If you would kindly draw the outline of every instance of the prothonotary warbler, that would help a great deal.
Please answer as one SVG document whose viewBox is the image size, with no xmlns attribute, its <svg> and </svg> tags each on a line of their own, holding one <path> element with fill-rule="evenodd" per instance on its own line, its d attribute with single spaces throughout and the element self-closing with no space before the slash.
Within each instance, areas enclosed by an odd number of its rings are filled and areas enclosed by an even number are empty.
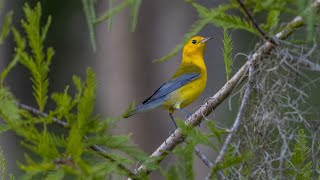
<svg viewBox="0 0 320 180">
<path fill-rule="evenodd" d="M 182 61 L 178 69 L 175 73 L 170 80 L 163 84 L 159 89 L 155 91 L 153 95 L 144 101 L 143 101 L 141 105 L 137 107 L 133 110 L 127 113 L 124 117 L 127 118 L 135 114 L 147 111 L 156 108 L 161 107 L 169 111 L 169 115 L 177 129 L 177 125 L 172 115 L 175 110 L 181 110 L 197 99 L 203 91 L 206 85 L 207 79 L 207 72 L 206 67 L 203 56 L 206 44 L 212 37 L 205 38 L 200 36 L 193 37 L 184 45 L 182 53 Z"/>
</svg>

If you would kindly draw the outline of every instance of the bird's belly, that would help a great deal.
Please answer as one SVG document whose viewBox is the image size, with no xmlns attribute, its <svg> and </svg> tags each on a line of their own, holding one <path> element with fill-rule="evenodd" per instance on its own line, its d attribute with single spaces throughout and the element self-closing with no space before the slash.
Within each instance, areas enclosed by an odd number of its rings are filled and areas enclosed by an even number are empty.
<svg viewBox="0 0 320 180">
<path fill-rule="evenodd" d="M 170 94 L 169 97 L 163 105 L 163 108 L 168 109 L 179 109 L 183 108 L 187 106 L 197 99 L 203 91 L 205 87 L 206 82 L 206 78 L 199 78 L 192 82 L 183 86 Z"/>
</svg>

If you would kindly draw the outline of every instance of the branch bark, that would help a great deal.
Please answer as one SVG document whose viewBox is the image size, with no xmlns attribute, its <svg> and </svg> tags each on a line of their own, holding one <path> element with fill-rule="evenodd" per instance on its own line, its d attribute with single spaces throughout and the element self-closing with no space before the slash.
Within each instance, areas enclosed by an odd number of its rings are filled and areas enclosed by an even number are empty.
<svg viewBox="0 0 320 180">
<path fill-rule="evenodd" d="M 253 59 L 249 58 L 250 59 L 249 64 L 249 79 L 246 85 L 246 88 L 244 96 L 238 112 L 237 116 L 235 120 L 232 128 L 224 143 L 224 144 L 219 153 L 212 167 L 212 169 L 208 176 L 207 175 L 206 179 L 212 179 L 213 173 L 213 168 L 215 168 L 217 164 L 221 162 L 223 159 L 228 147 L 231 142 L 233 134 L 235 133 L 240 125 L 242 119 L 245 111 L 246 105 L 247 105 L 252 92 L 253 86 L 253 82 L 254 64 Z M 219 173 L 218 171 L 218 176 L 222 176 Z"/>
<path fill-rule="evenodd" d="M 199 158 L 207 167 L 211 168 L 213 167 L 213 163 L 202 153 L 201 152 L 199 149 L 200 148 L 195 147 L 194 153 L 195 151 L 195 153 Z"/>
</svg>

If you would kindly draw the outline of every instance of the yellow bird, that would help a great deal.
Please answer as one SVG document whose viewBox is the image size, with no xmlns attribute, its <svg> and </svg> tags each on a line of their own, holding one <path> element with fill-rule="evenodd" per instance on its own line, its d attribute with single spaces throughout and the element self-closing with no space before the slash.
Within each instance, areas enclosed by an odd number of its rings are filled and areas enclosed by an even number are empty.
<svg viewBox="0 0 320 180">
<path fill-rule="evenodd" d="M 147 111 L 156 108 L 161 107 L 169 111 L 169 115 L 177 129 L 177 125 L 172 115 L 175 110 L 181 110 L 186 113 L 188 113 L 182 109 L 187 106 L 198 98 L 203 91 L 206 85 L 207 79 L 207 72 L 206 67 L 203 56 L 206 44 L 212 37 L 205 38 L 200 36 L 193 37 L 184 45 L 182 53 L 182 61 L 178 69 L 169 81 L 163 84 L 154 94 L 144 101 L 143 101 L 141 105 L 137 107 L 123 116 L 126 118 L 138 113 Z"/>
</svg>

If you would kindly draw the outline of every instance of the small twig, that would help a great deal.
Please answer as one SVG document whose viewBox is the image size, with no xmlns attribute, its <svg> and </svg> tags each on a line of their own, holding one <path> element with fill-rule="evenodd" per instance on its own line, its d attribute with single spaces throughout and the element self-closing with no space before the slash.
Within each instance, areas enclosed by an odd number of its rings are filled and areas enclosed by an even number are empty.
<svg viewBox="0 0 320 180">
<path fill-rule="evenodd" d="M 55 164 L 57 165 L 55 166 L 66 165 L 70 166 L 75 167 L 75 165 L 73 161 L 70 157 L 62 159 L 57 159 L 52 162 Z"/>
<path fill-rule="evenodd" d="M 213 163 L 198 149 L 200 148 L 195 147 L 194 153 L 195 151 L 195 153 L 199 158 L 207 167 L 211 168 L 213 167 Z"/>
<path fill-rule="evenodd" d="M 267 35 L 268 34 L 264 32 L 260 27 L 255 20 L 252 15 L 246 7 L 242 2 L 241 0 L 237 0 L 237 1 L 247 16 L 247 17 L 252 23 L 257 30 L 265 40 L 271 43 L 276 46 L 279 44 L 272 38 Z"/>
<path fill-rule="evenodd" d="M 315 37 L 313 40 L 313 43 L 314 41 L 313 46 L 304 56 L 308 57 L 312 55 L 317 48 L 317 45 Z"/>
<path fill-rule="evenodd" d="M 244 96 L 238 112 L 237 116 L 231 129 L 231 131 L 227 137 L 222 148 L 221 149 L 218 156 L 217 157 L 212 168 L 213 169 L 216 165 L 222 161 L 229 145 L 231 142 L 233 134 L 237 131 L 238 127 L 239 127 L 247 105 L 251 94 L 252 93 L 253 83 L 254 63 L 252 58 L 249 58 L 249 77 L 247 85 L 246 83 L 246 88 Z M 213 171 L 211 171 L 208 176 L 207 179 L 211 179 L 213 175 Z"/>
<path fill-rule="evenodd" d="M 123 170 L 128 176 L 133 178 L 134 180 L 134 173 L 132 172 L 122 164 L 117 161 L 113 158 L 111 156 L 109 153 L 99 146 L 97 145 L 94 145 L 90 146 L 90 148 L 95 151 L 102 156 L 112 162 L 118 163 L 117 164 L 119 169 Z M 17 104 L 20 108 L 28 111 L 36 115 L 43 117 L 47 117 L 49 116 L 47 113 L 39 111 L 38 109 L 32 107 L 21 103 L 17 103 Z M 61 126 L 66 128 L 69 126 L 67 122 L 60 120 L 55 117 L 52 117 L 53 122 Z M 83 137 L 86 139 L 88 139 L 87 135 Z"/>
<path fill-rule="evenodd" d="M 302 56 L 298 57 L 294 56 L 287 57 L 287 54 L 280 54 L 286 58 L 289 58 L 288 62 L 294 62 L 292 61 L 299 63 L 297 64 L 301 65 L 310 71 L 319 72 L 320 72 L 320 65 L 313 62 L 308 59 L 307 56 Z"/>
<path fill-rule="evenodd" d="M 37 109 L 27 105 L 21 103 L 17 103 L 17 104 L 20 108 L 28 111 L 36 115 L 38 115 L 44 117 L 48 117 L 48 114 L 44 112 L 42 112 Z M 52 117 L 53 122 L 54 122 L 59 125 L 64 127 L 68 127 L 68 123 L 60 120 L 54 117 Z"/>
<path fill-rule="evenodd" d="M 293 58 L 293 60 L 296 60 L 299 64 L 305 66 L 303 67 L 307 67 L 307 69 L 311 71 L 320 72 L 320 65 L 315 63 L 314 63 L 306 58 L 304 57 L 300 58 L 296 58 L 298 59 Z"/>
</svg>

